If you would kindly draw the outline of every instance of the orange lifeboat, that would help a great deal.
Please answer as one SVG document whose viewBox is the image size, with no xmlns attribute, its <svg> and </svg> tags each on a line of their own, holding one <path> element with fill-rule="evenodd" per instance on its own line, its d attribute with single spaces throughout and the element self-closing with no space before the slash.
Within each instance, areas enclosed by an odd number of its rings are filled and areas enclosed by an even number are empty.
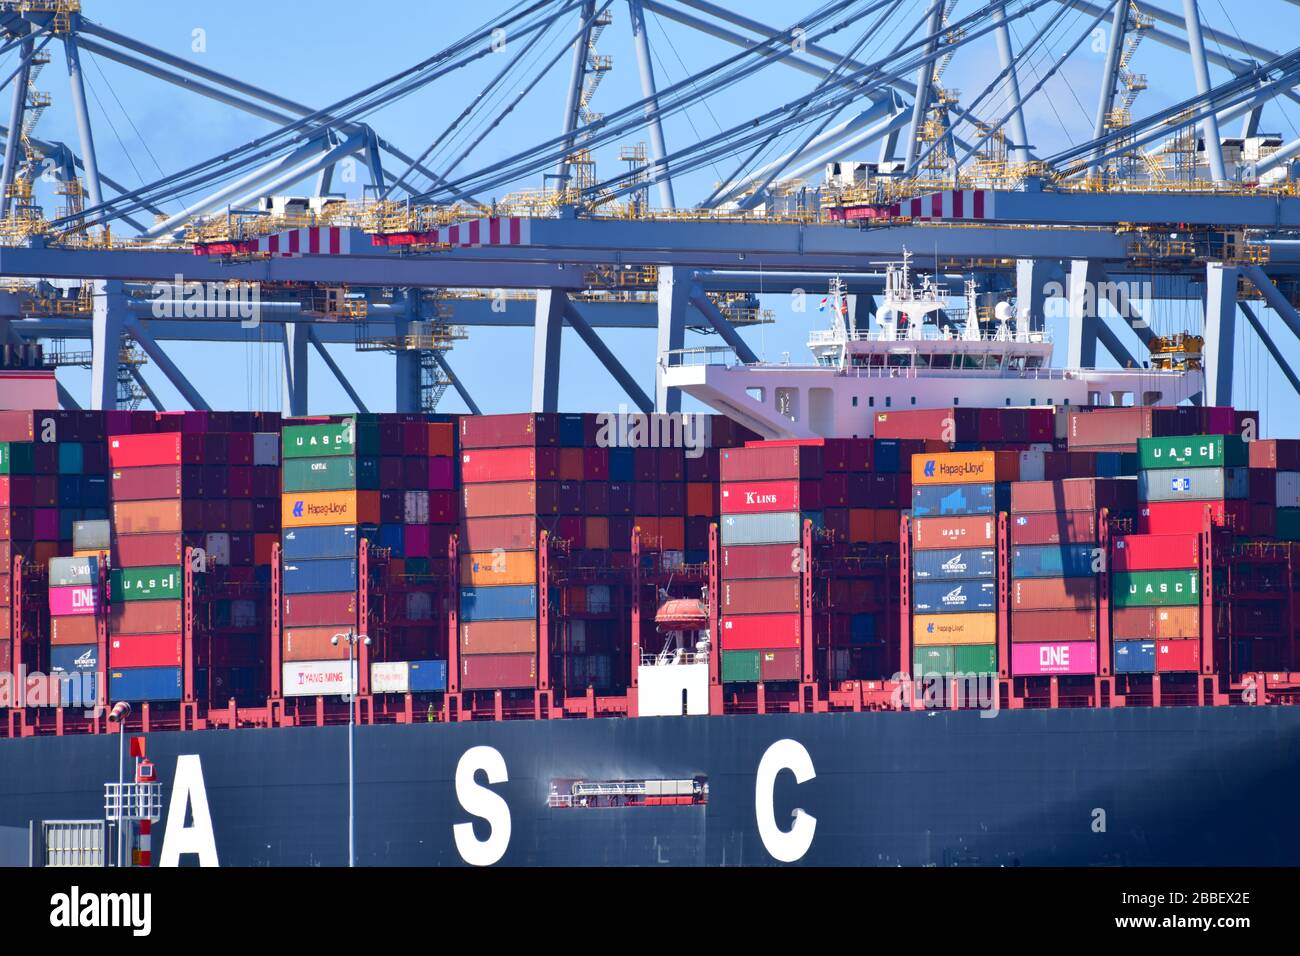
<svg viewBox="0 0 1300 956">
<path fill-rule="evenodd" d="M 673 598 L 665 601 L 657 611 L 655 621 L 658 628 L 663 631 L 691 631 L 708 629 L 708 616 L 705 608 L 700 600 L 687 598 Z"/>
</svg>

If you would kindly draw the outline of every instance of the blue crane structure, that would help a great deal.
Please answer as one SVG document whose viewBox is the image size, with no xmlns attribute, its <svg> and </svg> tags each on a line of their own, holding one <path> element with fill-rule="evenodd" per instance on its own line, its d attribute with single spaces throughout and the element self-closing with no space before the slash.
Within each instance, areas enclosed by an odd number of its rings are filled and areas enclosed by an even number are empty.
<svg viewBox="0 0 1300 956">
<path fill-rule="evenodd" d="M 1125 281 L 1158 274 L 1163 298 L 1200 301 L 1208 403 L 1232 401 L 1237 315 L 1299 394 L 1300 195 L 1293 174 L 1300 141 L 1261 131 L 1289 101 L 1300 102 L 1300 48 L 1280 51 L 1211 20 L 1196 0 L 819 0 L 782 27 L 710 0 L 508 0 L 479 27 L 428 56 L 325 106 L 306 105 L 153 46 L 90 18 L 78 0 L 0 0 L 0 53 L 10 106 L 0 128 L 0 335 L 6 343 L 90 341 L 91 395 L 61 397 L 97 408 L 159 400 L 139 369 L 148 360 L 195 409 L 209 405 L 165 350 L 170 341 L 242 342 L 250 319 L 226 300 L 256 289 L 256 319 L 283 344 L 285 413 L 308 412 L 308 356 L 314 350 L 360 410 L 366 407 L 326 346 L 345 345 L 394 355 L 396 411 L 430 410 L 449 387 L 475 412 L 472 384 L 455 374 L 446 351 L 477 326 L 532 328 L 532 409 L 557 409 L 562 331 L 570 327 L 639 409 L 677 411 L 681 397 L 661 381 L 664 361 L 692 332 L 719 336 L 742 362 L 758 360 L 740 330 L 767 319 L 757 296 L 802 292 L 837 275 L 862 314 L 884 284 L 882 264 L 909 249 L 935 253 L 937 271 L 975 278 L 986 302 L 1008 300 L 1037 323 L 1054 288 L 1068 304 L 1068 364 L 1094 364 L 1099 346 L 1121 364 L 1137 363 L 1160 332 L 1121 291 Z M 86 96 L 86 61 L 98 57 L 269 123 L 269 131 L 131 189 L 101 167 Z M 1054 151 L 1034 144 L 1028 112 L 1090 40 L 1102 48 L 1086 138 Z M 464 107 L 409 151 L 381 133 L 374 114 L 403 97 L 431 91 Z M 633 98 L 595 113 L 592 99 L 612 64 L 597 43 L 615 21 L 625 23 L 637 65 Z M 63 55 L 77 142 L 38 139 L 35 122 L 52 101 L 32 83 L 54 52 Z M 1137 52 L 1144 41 L 1187 55 L 1176 102 L 1143 110 Z M 647 390 L 601 338 L 605 328 L 656 329 L 655 386 Z M 662 69 L 666 24 L 710 38 L 725 52 L 677 81 Z M 536 111 L 546 76 L 566 76 L 555 133 L 534 143 L 504 134 L 517 110 Z M 673 141 L 671 120 L 774 74 L 742 112 L 726 109 L 713 132 Z M 971 96 L 944 87 L 944 73 L 953 58 L 990 56 L 989 82 Z M 359 164 L 369 181 L 356 201 L 332 191 L 342 164 Z M 1289 335 L 1277 341 L 1258 313 L 1274 311 Z M 64 205 L 48 214 L 38 193 L 57 193 Z M 474 69 L 485 74 L 481 88 L 461 81 Z M 717 180 L 689 193 L 710 170 Z"/>
</svg>

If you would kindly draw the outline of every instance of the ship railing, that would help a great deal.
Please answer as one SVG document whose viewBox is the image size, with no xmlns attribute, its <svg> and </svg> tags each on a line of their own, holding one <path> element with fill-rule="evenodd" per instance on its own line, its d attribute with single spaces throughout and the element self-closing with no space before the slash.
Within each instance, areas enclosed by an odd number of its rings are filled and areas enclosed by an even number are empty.
<svg viewBox="0 0 1300 956">
<path fill-rule="evenodd" d="M 809 333 L 808 345 L 830 345 L 857 342 L 905 343 L 918 341 L 933 342 L 961 342 L 1039 344 L 1050 344 L 1053 340 L 1047 331 L 1002 331 L 983 332 L 974 337 L 963 334 L 945 334 L 937 329 L 928 327 L 918 335 L 910 335 L 907 331 L 863 330 L 852 332 L 832 330 L 817 330 Z"/>
<path fill-rule="evenodd" d="M 644 795 L 646 791 L 646 785 L 644 781 L 607 781 L 603 782 L 583 782 L 575 783 L 572 788 L 572 796 L 576 799 L 595 796 L 635 796 Z"/>
<path fill-rule="evenodd" d="M 657 654 L 643 653 L 641 659 L 641 666 L 667 666 L 706 663 L 709 659 L 708 652 L 661 652 Z"/>
<path fill-rule="evenodd" d="M 728 346 L 710 346 L 695 348 L 668 350 L 661 354 L 660 363 L 668 367 L 674 367 L 708 365 L 726 366 L 732 364 L 732 360 L 736 357 L 734 351 Z"/>
</svg>

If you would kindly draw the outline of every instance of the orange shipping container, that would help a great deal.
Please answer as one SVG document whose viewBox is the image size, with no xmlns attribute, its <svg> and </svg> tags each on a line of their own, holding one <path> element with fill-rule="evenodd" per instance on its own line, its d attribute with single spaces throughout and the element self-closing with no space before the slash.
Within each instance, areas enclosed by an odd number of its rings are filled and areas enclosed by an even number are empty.
<svg viewBox="0 0 1300 956">
<path fill-rule="evenodd" d="M 662 539 L 662 550 L 685 550 L 685 518 L 660 517 L 659 522 L 659 534 Z"/>
<path fill-rule="evenodd" d="M 276 534 L 259 533 L 254 536 L 254 551 L 255 565 L 269 565 L 273 563 L 272 548 L 280 541 L 280 536 Z"/>
<path fill-rule="evenodd" d="M 995 643 L 997 638 L 996 613 L 958 613 L 954 614 L 915 615 L 913 621 L 913 643 L 918 646 L 935 645 L 983 645 Z"/>
<path fill-rule="evenodd" d="M 912 486 L 929 485 L 962 484 L 984 482 L 1015 481 L 1019 476 L 1019 454 L 1015 452 L 982 451 L 978 452 L 947 452 L 939 454 L 913 454 L 912 459 Z"/>
<path fill-rule="evenodd" d="M 340 639 L 337 645 L 331 643 L 332 638 L 347 628 L 339 626 L 287 628 L 284 631 L 283 646 L 283 658 L 288 661 L 330 660 L 346 659 L 348 655 L 348 647 L 345 641 Z"/>
<path fill-rule="evenodd" d="M 893 509 L 876 509 L 876 519 L 877 525 L 874 543 L 898 544 L 900 540 L 900 511 Z"/>
<path fill-rule="evenodd" d="M 537 626 L 534 621 L 489 621 L 467 622 L 460 624 L 460 653 L 467 655 L 524 653 L 535 652 L 537 647 Z"/>
<path fill-rule="evenodd" d="M 1097 583 L 1094 577 L 1076 577 L 1072 578 L 1023 578 L 1013 580 L 1011 601 L 1013 609 L 1024 610 L 1083 609 L 1095 607 L 1097 603 Z"/>
<path fill-rule="evenodd" d="M 532 551 L 514 551 L 497 550 L 485 552 L 470 552 L 460 556 L 460 578 L 458 583 L 462 586 L 527 585 L 536 583 L 536 554 Z"/>
<path fill-rule="evenodd" d="M 687 484 L 687 516 L 714 517 L 718 514 L 718 498 L 717 485 L 709 482 L 692 482 Z"/>
<path fill-rule="evenodd" d="M 379 523 L 379 509 L 380 493 L 376 491 L 328 491 L 330 492 L 292 493 L 282 495 L 282 527 L 296 527 L 371 524 Z"/>
<path fill-rule="evenodd" d="M 586 587 L 581 585 L 565 587 L 565 598 L 567 602 L 567 612 L 570 614 L 578 614 L 586 612 Z"/>
<path fill-rule="evenodd" d="M 848 538 L 850 543 L 870 543 L 876 540 L 877 526 L 876 509 L 854 508 L 848 510 Z"/>
<path fill-rule="evenodd" d="M 596 550 L 604 550 L 609 548 L 609 519 L 604 517 L 586 517 L 585 522 L 585 543 L 587 549 Z"/>
<path fill-rule="evenodd" d="M 50 541 L 39 541 L 34 543 L 33 550 L 33 556 L 36 566 L 41 567 L 48 566 L 49 559 L 59 557 L 59 546 L 58 542 Z M 97 554 L 101 552 L 91 552 Z"/>
<path fill-rule="evenodd" d="M 918 549 L 925 549 L 992 546 L 996 538 L 995 521 L 991 516 L 940 516 L 915 519 L 912 524 L 913 546 Z"/>
<path fill-rule="evenodd" d="M 455 426 L 451 423 L 428 423 L 428 456 L 433 457 L 449 457 L 454 455 Z"/>
<path fill-rule="evenodd" d="M 1146 640 L 1195 638 L 1200 636 L 1201 607 L 1197 606 L 1182 607 L 1148 607 L 1114 608 L 1112 612 L 1112 636 L 1114 640 Z"/>
<path fill-rule="evenodd" d="M 114 532 L 118 534 L 157 533 L 174 533 L 182 531 L 181 504 L 179 499 L 165 499 L 163 500 L 152 500 L 117 502 L 112 505 Z"/>
</svg>

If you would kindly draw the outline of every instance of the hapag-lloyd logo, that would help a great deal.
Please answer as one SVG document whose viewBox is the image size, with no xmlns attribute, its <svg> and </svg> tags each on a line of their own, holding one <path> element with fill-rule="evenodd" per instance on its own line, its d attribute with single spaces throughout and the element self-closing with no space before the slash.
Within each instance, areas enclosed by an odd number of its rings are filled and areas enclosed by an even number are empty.
<svg viewBox="0 0 1300 956">
<path fill-rule="evenodd" d="M 304 517 L 304 510 L 307 517 L 321 517 L 345 515 L 351 510 L 348 505 L 333 501 L 321 503 L 306 501 L 299 501 L 295 504 L 294 517 Z"/>
<path fill-rule="evenodd" d="M 153 299 L 151 309 L 154 319 L 196 318 L 201 319 L 239 319 L 242 328 L 256 328 L 260 323 L 260 284 L 256 282 L 210 282 L 186 281 L 182 273 L 175 273 L 173 283 L 159 282 L 152 284 L 151 291 Z"/>
</svg>

